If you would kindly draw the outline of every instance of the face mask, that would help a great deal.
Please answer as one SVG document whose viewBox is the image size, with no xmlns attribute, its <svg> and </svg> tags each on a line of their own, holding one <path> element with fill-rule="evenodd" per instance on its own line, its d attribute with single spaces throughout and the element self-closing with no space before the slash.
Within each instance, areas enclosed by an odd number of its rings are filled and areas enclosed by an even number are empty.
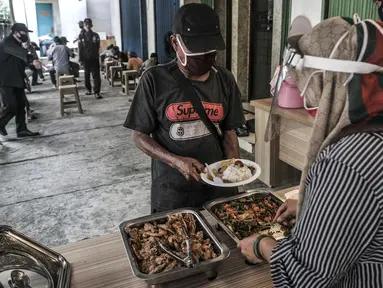
<svg viewBox="0 0 383 288">
<path fill-rule="evenodd" d="M 212 50 L 207 52 L 199 53 L 186 53 L 183 47 L 180 36 L 178 34 L 176 37 L 179 45 L 185 57 L 185 59 L 183 63 L 180 58 L 180 57 L 177 52 L 178 61 L 179 60 L 182 66 L 186 67 L 187 70 L 193 75 L 197 76 L 201 76 L 205 74 L 210 71 L 210 70 L 214 64 L 216 59 L 216 50 Z"/>
<path fill-rule="evenodd" d="M 17 32 L 16 36 L 19 40 L 21 43 L 25 43 L 28 42 L 29 38 L 28 33 L 27 33 L 23 31 L 18 31 L 20 32 Z"/>
</svg>

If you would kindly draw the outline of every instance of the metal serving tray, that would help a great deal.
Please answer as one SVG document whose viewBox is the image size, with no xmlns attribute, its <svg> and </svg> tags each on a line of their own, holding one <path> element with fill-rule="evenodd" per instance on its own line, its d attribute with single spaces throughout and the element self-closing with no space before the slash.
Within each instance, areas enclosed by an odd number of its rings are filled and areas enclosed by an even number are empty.
<svg viewBox="0 0 383 288">
<path fill-rule="evenodd" d="M 237 194 L 239 195 L 223 198 L 219 198 L 208 202 L 203 205 L 203 207 L 218 223 L 221 228 L 237 243 L 241 241 L 219 218 L 213 211 L 214 211 L 215 206 L 232 201 L 248 197 L 254 195 L 259 195 L 259 198 L 270 196 L 278 203 L 282 204 L 283 202 L 282 200 L 269 191 L 265 191 L 257 189 L 258 190 L 251 190 L 245 193 Z M 274 238 L 277 240 L 284 238 L 283 233 L 274 235 Z M 266 233 L 270 230 L 266 230 L 264 232 Z"/>
<path fill-rule="evenodd" d="M 71 272 L 71 267 L 64 257 L 50 249 L 43 246 L 26 236 L 16 231 L 8 226 L 0 226 L 0 274 L 9 272 L 13 270 L 21 270 L 26 273 L 27 276 L 36 275 L 40 275 L 47 280 L 48 286 L 34 286 L 32 281 L 31 284 L 34 287 L 70 288 Z"/>
<path fill-rule="evenodd" d="M 230 255 L 230 251 L 226 245 L 221 242 L 209 224 L 203 217 L 200 212 L 192 208 L 186 208 L 184 209 L 179 209 L 143 217 L 123 222 L 119 227 L 133 274 L 137 277 L 145 281 L 149 285 L 157 285 L 181 279 L 202 273 L 206 273 L 208 278 L 215 278 L 219 264 Z M 184 267 L 161 273 L 155 274 L 144 274 L 139 269 L 138 263 L 134 255 L 130 242 L 130 237 L 125 231 L 126 228 L 141 227 L 144 223 L 158 221 L 162 219 L 166 219 L 168 215 L 180 214 L 191 214 L 196 218 L 197 230 L 203 231 L 205 236 L 210 238 L 214 249 L 218 256 L 217 258 L 207 261 L 200 262 L 191 268 Z"/>
</svg>

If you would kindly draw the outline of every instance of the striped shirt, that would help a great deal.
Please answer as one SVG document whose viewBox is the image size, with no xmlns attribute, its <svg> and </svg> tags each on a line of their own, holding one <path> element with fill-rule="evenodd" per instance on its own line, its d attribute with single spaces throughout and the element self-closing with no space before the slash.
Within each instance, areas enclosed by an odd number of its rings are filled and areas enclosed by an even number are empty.
<svg viewBox="0 0 383 288">
<path fill-rule="evenodd" d="M 360 133 L 347 136 L 326 148 L 317 158 L 310 171 L 306 181 L 306 195 L 301 216 L 295 227 L 291 236 L 280 242 L 274 251 L 271 260 L 271 272 L 275 287 L 288 287 L 317 288 L 321 287 L 374 288 L 383 288 L 383 133 L 370 134 Z"/>
</svg>

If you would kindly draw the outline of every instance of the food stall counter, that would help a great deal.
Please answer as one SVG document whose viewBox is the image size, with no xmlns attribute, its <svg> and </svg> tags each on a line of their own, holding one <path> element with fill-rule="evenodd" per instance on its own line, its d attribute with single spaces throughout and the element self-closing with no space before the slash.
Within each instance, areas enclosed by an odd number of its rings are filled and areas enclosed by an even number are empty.
<svg viewBox="0 0 383 288">
<path fill-rule="evenodd" d="M 117 288 L 141 288 L 148 287 L 146 283 L 133 275 L 126 254 L 120 232 L 110 234 L 60 246 L 54 249 L 65 257 L 71 264 L 73 269 L 72 273 L 71 288 L 96 288 L 100 287 Z M 228 259 L 225 260 L 218 271 L 218 275 L 215 280 L 209 281 L 206 276 L 202 274 L 169 283 L 160 287 L 196 287 L 200 288 L 205 287 L 255 287 L 259 288 L 274 287 L 270 275 L 270 269 L 268 265 L 260 265 L 250 266 L 245 263 L 244 257 L 240 254 L 240 250 L 236 248 L 236 243 L 223 231 L 218 229 L 217 233 L 220 238 L 229 248 L 231 253 Z M 201 212 L 212 227 L 217 228 L 217 223 L 212 216 L 205 211 Z M 273 193 L 284 201 L 284 194 L 297 188 L 296 186 Z"/>
</svg>

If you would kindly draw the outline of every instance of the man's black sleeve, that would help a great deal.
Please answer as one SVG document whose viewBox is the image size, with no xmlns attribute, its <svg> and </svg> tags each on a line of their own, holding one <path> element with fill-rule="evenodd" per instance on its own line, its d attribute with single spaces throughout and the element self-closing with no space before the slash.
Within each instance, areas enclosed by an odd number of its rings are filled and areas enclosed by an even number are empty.
<svg viewBox="0 0 383 288">
<path fill-rule="evenodd" d="M 378 9 L 378 13 L 381 21 L 383 21 L 383 3 Z"/>
<path fill-rule="evenodd" d="M 131 106 L 125 122 L 124 127 L 140 132 L 150 135 L 156 128 L 156 111 L 155 107 L 154 86 L 154 81 L 153 77 L 150 73 L 146 73 L 141 77 L 140 82 L 135 94 L 133 102 Z"/>
</svg>

